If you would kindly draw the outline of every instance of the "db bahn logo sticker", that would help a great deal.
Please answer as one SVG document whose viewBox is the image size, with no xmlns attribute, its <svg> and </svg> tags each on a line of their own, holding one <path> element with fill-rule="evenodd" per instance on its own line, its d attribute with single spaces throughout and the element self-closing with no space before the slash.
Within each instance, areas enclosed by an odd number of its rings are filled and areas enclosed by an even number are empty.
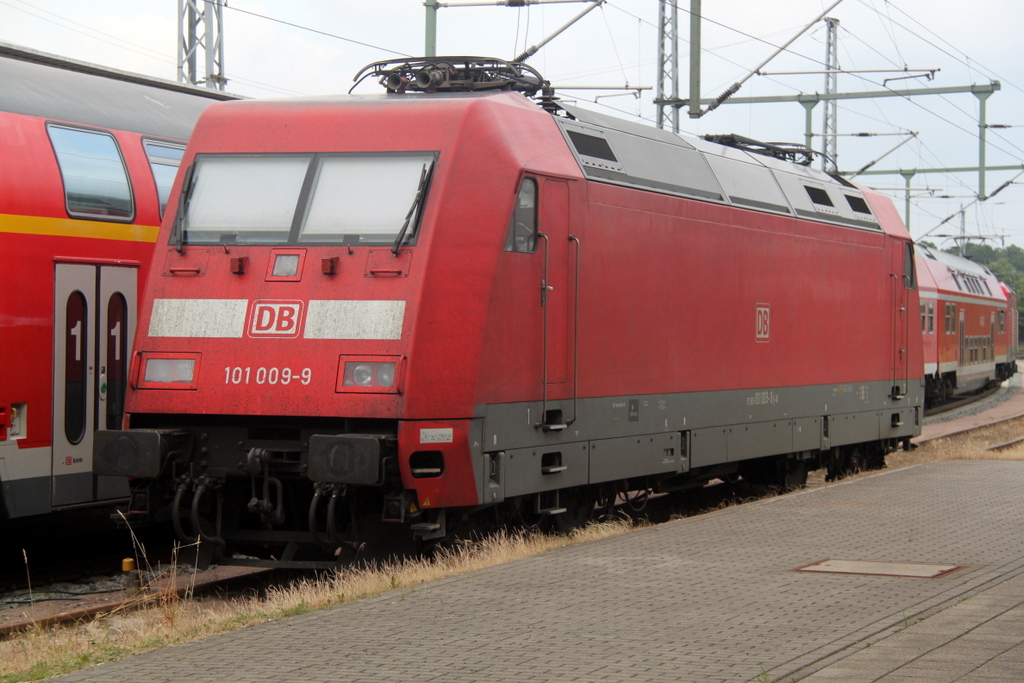
<svg viewBox="0 0 1024 683">
<path fill-rule="evenodd" d="M 755 341 L 759 343 L 768 342 L 770 338 L 770 305 L 765 303 L 757 303 L 756 308 Z"/>
<path fill-rule="evenodd" d="M 303 311 L 303 302 L 298 301 L 255 300 L 252 305 L 248 327 L 248 333 L 250 337 L 296 338 L 299 333 Z"/>
</svg>

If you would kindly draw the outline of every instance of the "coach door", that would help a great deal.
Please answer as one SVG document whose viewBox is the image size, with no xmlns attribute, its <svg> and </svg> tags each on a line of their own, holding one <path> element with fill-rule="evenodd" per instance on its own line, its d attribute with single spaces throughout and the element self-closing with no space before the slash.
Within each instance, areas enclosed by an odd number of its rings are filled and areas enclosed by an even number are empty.
<svg viewBox="0 0 1024 683">
<path fill-rule="evenodd" d="M 995 362 L 996 334 L 996 315 L 993 311 L 990 315 L 990 329 L 989 348 L 988 348 L 986 360 L 990 362 Z"/>
<path fill-rule="evenodd" d="M 52 505 L 56 507 L 80 504 L 128 496 L 127 480 L 113 477 L 94 477 L 92 470 L 93 433 L 97 429 L 121 428 L 131 346 L 135 324 L 137 267 L 57 263 L 55 279 L 54 323 Z"/>
<path fill-rule="evenodd" d="M 959 343 L 958 366 L 962 367 L 966 365 L 965 330 L 965 311 L 961 308 L 959 312 L 959 323 L 958 327 Z"/>
<path fill-rule="evenodd" d="M 898 397 L 907 393 L 910 316 L 909 307 L 911 290 L 916 289 L 913 248 L 909 242 L 895 241 L 893 245 L 893 252 L 894 322 L 893 357 L 893 396 Z"/>
</svg>

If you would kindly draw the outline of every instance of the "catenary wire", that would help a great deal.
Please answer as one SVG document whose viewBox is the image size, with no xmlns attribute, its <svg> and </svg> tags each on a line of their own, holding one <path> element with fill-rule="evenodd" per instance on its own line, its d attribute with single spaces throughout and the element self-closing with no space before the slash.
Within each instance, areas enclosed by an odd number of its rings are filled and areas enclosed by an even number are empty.
<svg viewBox="0 0 1024 683">
<path fill-rule="evenodd" d="M 213 0 L 214 3 L 222 7 L 239 13 L 248 15 L 302 30 L 369 48 L 397 55 L 403 57 L 411 57 L 409 54 L 346 37 L 273 17 L 248 10 L 242 9 L 233 5 L 228 5 L 225 0 Z"/>
<path fill-rule="evenodd" d="M 43 9 L 34 7 L 32 9 L 57 18 L 59 21 L 35 14 L 25 8 L 16 6 L 4 0 L 0 0 L 0 4 L 25 13 L 36 18 L 95 40 L 106 43 L 114 47 L 136 53 L 174 67 L 177 62 L 167 59 L 166 55 L 155 52 L 144 46 L 127 41 L 84 24 L 65 18 Z M 232 76 L 229 80 L 253 86 L 266 91 L 284 94 L 302 95 L 303 93 L 238 76 Z M 82 30 L 60 23 L 61 21 L 81 27 Z M 113 40 L 108 40 L 98 36 L 104 36 Z M 92 35 L 86 31 L 99 35 Z"/>
<path fill-rule="evenodd" d="M 910 20 L 963 56 L 1011 87 L 1024 93 L 1023 89 L 980 62 L 972 59 L 964 52 L 917 20 L 890 0 L 886 0 L 887 5 L 895 9 Z M 895 24 L 967 67 L 971 68 L 970 63 L 920 35 L 897 21 L 891 20 Z M 857 0 L 863 5 L 865 0 Z"/>
</svg>

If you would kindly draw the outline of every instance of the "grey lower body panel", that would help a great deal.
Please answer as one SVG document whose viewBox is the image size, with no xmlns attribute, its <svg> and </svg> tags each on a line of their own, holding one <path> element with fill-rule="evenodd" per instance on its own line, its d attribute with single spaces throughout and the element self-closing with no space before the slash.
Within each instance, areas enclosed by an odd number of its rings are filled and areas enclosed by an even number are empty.
<svg viewBox="0 0 1024 683">
<path fill-rule="evenodd" d="M 126 498 L 130 496 L 128 481 L 125 477 L 105 476 L 96 476 L 91 471 L 72 474 L 60 475 L 53 478 L 52 493 L 52 502 L 54 508 L 101 504 L 105 501 Z"/>
<path fill-rule="evenodd" d="M 107 504 L 128 499 L 130 495 L 128 479 L 121 477 L 96 476 L 94 485 L 92 473 L 79 473 L 70 475 L 62 475 L 55 478 L 47 477 L 33 477 L 2 481 L 2 498 L 7 518 L 11 519 L 51 513 L 60 509 L 61 505 L 51 505 L 51 496 L 55 490 L 69 500 L 75 500 L 77 503 L 68 503 L 68 507 L 75 507 Z"/>
<path fill-rule="evenodd" d="M 902 396 L 892 396 L 893 382 L 849 383 L 764 389 L 594 398 L 547 401 L 547 411 L 561 410 L 568 427 L 544 430 L 539 423 L 544 407 L 541 402 L 490 405 L 481 407 L 483 476 L 479 477 L 482 502 L 495 502 L 510 496 L 644 476 L 687 472 L 691 469 L 789 453 L 818 452 L 851 444 L 908 438 L 920 433 L 920 417 L 924 399 L 924 380 L 911 380 Z"/>
<path fill-rule="evenodd" d="M 8 518 L 24 517 L 33 515 L 44 514 L 51 512 L 50 497 L 51 477 L 31 477 L 28 478 L 4 481 L 2 485 L 3 499 L 6 509 L 6 514 Z"/>
</svg>

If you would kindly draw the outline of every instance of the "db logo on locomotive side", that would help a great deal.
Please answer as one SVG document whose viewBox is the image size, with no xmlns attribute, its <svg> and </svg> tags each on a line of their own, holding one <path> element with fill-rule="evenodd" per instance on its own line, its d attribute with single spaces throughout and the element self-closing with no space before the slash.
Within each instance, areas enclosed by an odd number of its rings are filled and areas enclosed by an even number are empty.
<svg viewBox="0 0 1024 683">
<path fill-rule="evenodd" d="M 770 305 L 766 303 L 757 303 L 756 308 L 755 342 L 768 342 L 770 338 Z"/>
<path fill-rule="evenodd" d="M 297 337 L 299 333 L 303 309 L 303 303 L 299 301 L 256 300 L 252 304 L 248 329 L 249 337 L 267 337 L 290 338 Z"/>
</svg>

